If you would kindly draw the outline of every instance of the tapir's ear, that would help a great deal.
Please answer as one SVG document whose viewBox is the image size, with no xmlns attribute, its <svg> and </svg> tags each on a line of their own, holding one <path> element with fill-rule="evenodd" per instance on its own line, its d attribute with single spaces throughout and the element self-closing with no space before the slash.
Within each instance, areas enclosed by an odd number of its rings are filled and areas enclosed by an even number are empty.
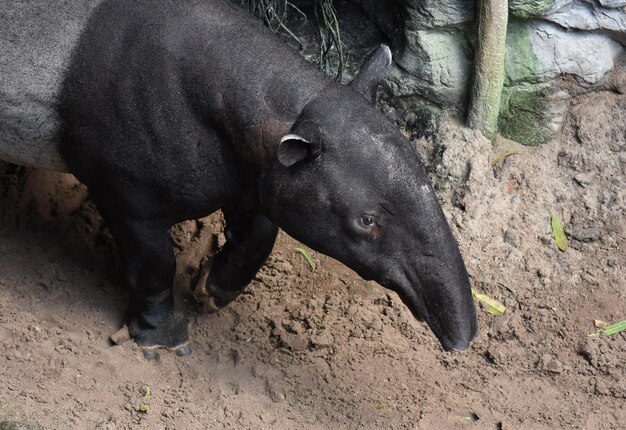
<svg viewBox="0 0 626 430">
<path fill-rule="evenodd" d="M 385 45 L 381 45 L 370 52 L 357 75 L 348 85 L 353 88 L 370 100 L 374 103 L 376 89 L 390 65 L 392 61 L 392 56 L 389 47 Z"/>
<path fill-rule="evenodd" d="M 286 134 L 280 141 L 277 153 L 277 157 L 280 164 L 286 167 L 289 167 L 308 158 L 314 158 L 318 156 L 320 152 L 320 145 L 311 142 L 296 134 Z"/>
</svg>

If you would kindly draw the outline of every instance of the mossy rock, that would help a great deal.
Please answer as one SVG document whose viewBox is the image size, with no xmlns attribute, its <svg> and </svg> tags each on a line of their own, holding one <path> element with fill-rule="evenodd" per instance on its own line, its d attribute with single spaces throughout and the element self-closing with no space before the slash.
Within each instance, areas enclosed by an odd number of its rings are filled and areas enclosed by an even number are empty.
<svg viewBox="0 0 626 430">
<path fill-rule="evenodd" d="M 549 128 L 552 121 L 549 115 L 551 103 L 550 98 L 552 91 L 551 86 L 540 72 L 544 67 L 535 54 L 530 39 L 527 22 L 516 19 L 512 19 L 509 23 L 506 42 L 505 65 L 505 85 L 502 91 L 498 127 L 501 134 L 506 137 L 526 145 L 536 145 L 547 142 L 555 133 Z"/>
<path fill-rule="evenodd" d="M 555 4 L 555 0 L 509 0 L 509 11 L 511 15 L 520 18 L 526 19 L 543 15 L 546 12 Z"/>
<path fill-rule="evenodd" d="M 544 69 L 542 64 L 535 54 L 531 42 L 529 32 L 528 23 L 524 21 L 514 19 L 509 22 L 507 30 L 505 58 L 505 86 L 512 86 L 522 82 L 529 83 L 538 83 L 547 81 L 547 78 L 540 72 Z"/>
<path fill-rule="evenodd" d="M 553 137 L 555 133 L 547 126 L 551 121 L 547 113 L 549 109 L 551 89 L 548 85 L 540 84 L 538 85 L 523 85 L 515 87 L 505 87 L 502 94 L 500 114 L 498 124 L 499 130 L 502 135 L 510 139 L 526 145 L 538 145 L 546 142 Z"/>
</svg>

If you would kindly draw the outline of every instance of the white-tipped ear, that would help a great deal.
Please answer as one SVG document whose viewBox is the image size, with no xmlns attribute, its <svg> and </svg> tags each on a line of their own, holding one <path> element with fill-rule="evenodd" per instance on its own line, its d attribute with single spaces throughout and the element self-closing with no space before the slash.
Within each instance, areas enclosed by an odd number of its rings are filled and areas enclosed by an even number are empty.
<svg viewBox="0 0 626 430">
<path fill-rule="evenodd" d="M 383 78 L 384 74 L 392 63 L 392 55 L 388 46 L 381 45 L 371 51 L 363 65 L 354 79 L 350 82 L 349 86 L 353 88 L 362 94 L 371 101 L 375 101 L 376 88 Z"/>
<path fill-rule="evenodd" d="M 281 138 L 278 148 L 277 157 L 280 164 L 286 167 L 289 167 L 307 158 L 312 152 L 312 146 L 310 142 L 304 138 L 296 134 L 288 134 Z"/>
<path fill-rule="evenodd" d="M 306 143 L 311 143 L 304 138 L 296 134 L 287 134 L 281 138 L 280 143 L 282 144 L 284 141 L 293 139 L 302 141 Z"/>
</svg>

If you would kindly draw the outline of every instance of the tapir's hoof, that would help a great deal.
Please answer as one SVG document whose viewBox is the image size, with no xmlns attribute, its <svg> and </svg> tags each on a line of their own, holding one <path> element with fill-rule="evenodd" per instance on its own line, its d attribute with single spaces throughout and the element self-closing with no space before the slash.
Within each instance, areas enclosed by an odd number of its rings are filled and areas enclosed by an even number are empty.
<svg viewBox="0 0 626 430">
<path fill-rule="evenodd" d="M 142 348 L 142 351 L 146 360 L 158 360 L 159 354 L 158 355 L 158 350 L 153 348 Z"/>
<path fill-rule="evenodd" d="M 216 312 L 223 308 L 240 295 L 243 290 L 236 290 L 232 291 L 220 289 L 209 282 L 207 282 L 209 273 L 212 265 L 212 261 L 204 264 L 201 270 L 199 278 L 193 291 L 193 295 L 204 312 L 211 313 Z"/>
<path fill-rule="evenodd" d="M 190 344 L 186 344 L 178 347 L 174 349 L 175 354 L 178 356 L 187 356 L 191 354 L 192 352 L 191 346 Z"/>
<path fill-rule="evenodd" d="M 154 359 L 158 358 L 158 350 L 163 349 L 175 352 L 176 356 L 186 356 L 191 354 L 192 350 L 190 344 L 188 332 L 188 320 L 172 320 L 171 324 L 153 329 L 143 329 L 131 323 L 131 326 L 124 325 L 120 330 L 110 336 L 111 341 L 118 345 L 123 343 L 131 339 L 135 341 L 142 350 L 146 359 Z"/>
<path fill-rule="evenodd" d="M 170 351 L 173 351 L 176 355 L 181 357 L 190 355 L 192 351 L 190 344 L 189 342 L 172 348 L 159 345 L 148 346 L 146 347 L 142 347 L 142 351 L 145 359 L 150 360 L 155 360 L 159 358 L 159 349 L 166 349 Z"/>
<path fill-rule="evenodd" d="M 211 285 L 202 284 L 202 286 L 198 285 L 194 291 L 194 296 L 204 312 L 213 313 L 219 311 L 239 296 L 242 291 L 223 291 Z"/>
</svg>

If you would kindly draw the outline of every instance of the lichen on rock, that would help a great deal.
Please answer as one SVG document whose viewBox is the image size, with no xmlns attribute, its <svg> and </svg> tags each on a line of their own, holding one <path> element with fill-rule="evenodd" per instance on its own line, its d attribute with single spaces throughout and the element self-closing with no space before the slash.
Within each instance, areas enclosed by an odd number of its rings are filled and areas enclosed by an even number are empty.
<svg viewBox="0 0 626 430">
<path fill-rule="evenodd" d="M 545 125 L 549 120 L 544 113 L 544 105 L 551 86 L 546 82 L 546 78 L 540 74 L 542 67 L 541 63 L 534 53 L 526 23 L 519 20 L 512 20 L 509 24 L 507 36 L 507 48 L 505 56 L 505 83 L 502 93 L 498 126 L 502 135 L 513 140 L 526 144 L 533 145 L 545 142 L 551 137 L 551 133 L 546 129 Z"/>
<path fill-rule="evenodd" d="M 509 0 L 509 10 L 511 15 L 518 18 L 527 18 L 539 16 L 548 11 L 552 7 L 555 2 L 554 0 Z"/>
<path fill-rule="evenodd" d="M 471 73 L 472 52 L 471 47 L 464 33 L 457 29 L 451 28 L 442 30 L 416 30 L 407 32 L 408 39 L 404 51 L 396 59 L 396 64 L 402 70 L 396 70 L 389 75 L 390 85 L 398 84 L 394 87 L 400 96 L 414 92 L 427 96 L 437 104 L 452 105 L 467 97 L 467 78 Z M 404 73 L 401 72 L 407 72 L 413 78 L 411 83 L 405 82 L 400 86 Z"/>
<path fill-rule="evenodd" d="M 501 108 L 498 126 L 502 135 L 512 140 L 529 145 L 544 143 L 552 137 L 553 133 L 547 126 L 549 119 L 545 113 L 545 106 L 550 90 L 549 84 L 525 84 L 517 86 L 504 88 L 501 101 Z"/>
</svg>

